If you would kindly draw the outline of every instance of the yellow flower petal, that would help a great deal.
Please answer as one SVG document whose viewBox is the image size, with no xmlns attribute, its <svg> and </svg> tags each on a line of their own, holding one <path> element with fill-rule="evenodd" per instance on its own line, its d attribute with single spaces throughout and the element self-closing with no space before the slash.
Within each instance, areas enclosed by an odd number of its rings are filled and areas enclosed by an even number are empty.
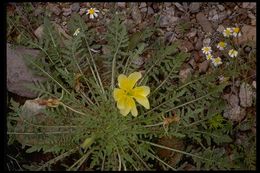
<svg viewBox="0 0 260 173">
<path fill-rule="evenodd" d="M 131 89 L 131 86 L 128 78 L 126 78 L 128 77 L 122 74 L 121 73 L 118 77 L 118 84 L 120 88 L 126 90 L 126 91 Z"/>
<path fill-rule="evenodd" d="M 121 98 L 126 95 L 124 90 L 117 88 L 115 88 L 113 92 L 113 96 L 116 101 L 117 101 Z"/>
<path fill-rule="evenodd" d="M 130 109 L 120 109 L 120 113 L 124 116 L 126 116 L 130 111 Z"/>
<path fill-rule="evenodd" d="M 135 118 L 138 114 L 138 112 L 135 104 L 134 106 L 131 110 L 131 113 Z"/>
<path fill-rule="evenodd" d="M 134 108 L 135 107 L 136 107 L 134 100 L 130 97 L 125 97 L 124 100 L 124 102 L 122 102 L 122 105 L 124 104 L 125 105 L 121 107 L 125 107 L 122 109 L 120 109 L 120 113 L 125 116 L 130 112 L 130 110 Z"/>
<path fill-rule="evenodd" d="M 134 97 L 138 103 L 145 107 L 146 109 L 150 109 L 150 108 L 149 99 L 148 101 L 147 97 L 142 96 L 138 95 L 135 95 Z"/>
<path fill-rule="evenodd" d="M 120 98 L 117 102 L 117 105 L 118 109 L 125 109 L 125 99 L 126 101 L 125 97 Z"/>
<path fill-rule="evenodd" d="M 150 88 L 147 86 L 139 86 L 141 87 L 137 87 L 133 89 L 134 95 L 134 96 L 137 95 L 147 97 L 145 96 L 149 95 L 150 91 Z"/>
<path fill-rule="evenodd" d="M 135 72 L 131 74 L 130 74 L 128 78 L 131 83 L 132 87 L 131 90 L 133 88 L 136 83 L 142 76 L 140 72 Z"/>
</svg>

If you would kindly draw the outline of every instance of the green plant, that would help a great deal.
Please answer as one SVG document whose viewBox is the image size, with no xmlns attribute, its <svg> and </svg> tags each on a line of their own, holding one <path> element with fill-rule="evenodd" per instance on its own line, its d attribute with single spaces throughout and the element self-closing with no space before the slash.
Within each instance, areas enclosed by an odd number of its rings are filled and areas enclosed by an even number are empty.
<svg viewBox="0 0 260 173">
<path fill-rule="evenodd" d="M 226 105 L 219 97 L 225 87 L 229 85 L 229 82 L 217 83 L 219 74 L 229 75 L 222 69 L 216 69 L 209 74 L 203 75 L 196 74 L 183 83 L 179 79 L 178 72 L 185 61 L 189 58 L 190 54 L 178 51 L 176 44 L 166 45 L 163 41 L 158 39 L 153 45 L 147 44 L 148 40 L 156 30 L 143 30 L 140 34 L 132 35 L 130 40 L 127 30 L 118 15 L 110 22 L 106 36 L 110 53 L 103 55 L 93 52 L 93 47 L 98 44 L 95 39 L 94 28 L 90 28 L 78 15 L 73 15 L 68 25 L 71 36 L 80 27 L 80 33 L 76 36 L 65 39 L 61 37 L 51 22 L 45 17 L 44 22 L 44 31 L 42 39 L 38 41 L 30 41 L 30 46 L 40 49 L 41 53 L 35 61 L 27 57 L 28 64 L 36 74 L 46 76 L 47 80 L 42 83 L 36 83 L 28 88 L 38 93 L 39 97 L 33 101 L 37 105 L 43 106 L 38 116 L 29 116 L 25 108 L 12 101 L 12 112 L 8 117 L 8 134 L 11 139 L 18 139 L 25 145 L 31 146 L 26 152 L 42 151 L 45 153 L 49 152 L 56 154 L 54 158 L 44 163 L 33 164 L 26 168 L 34 170 L 46 170 L 74 153 L 80 154 L 74 157 L 73 163 L 63 166 L 68 170 L 79 170 L 84 164 L 95 170 L 156 170 L 155 161 L 164 169 L 177 170 L 179 165 L 174 166 L 170 165 L 162 158 L 158 157 L 154 147 L 161 148 L 183 154 L 187 158 L 191 157 L 200 169 L 221 169 L 232 168 L 232 165 L 223 164 L 226 160 L 226 155 L 213 145 L 231 142 L 229 122 L 220 126 L 218 118 L 215 122 L 213 116 L 222 113 Z M 119 74 L 129 74 L 135 71 L 143 71 L 143 78 L 137 83 L 151 87 L 151 93 L 148 97 L 151 107 L 148 111 L 141 107 L 137 107 L 139 113 L 138 117 L 122 116 L 117 108 L 112 95 L 113 90 L 117 84 L 116 79 Z M 190 140 L 199 147 L 189 146 L 183 151 L 157 144 L 156 141 L 165 136 L 177 137 L 183 140 Z M 144 54 L 151 54 L 149 61 L 141 67 L 133 65 L 133 60 Z M 217 122 L 220 129 L 215 130 L 209 127 L 215 127 Z"/>
</svg>

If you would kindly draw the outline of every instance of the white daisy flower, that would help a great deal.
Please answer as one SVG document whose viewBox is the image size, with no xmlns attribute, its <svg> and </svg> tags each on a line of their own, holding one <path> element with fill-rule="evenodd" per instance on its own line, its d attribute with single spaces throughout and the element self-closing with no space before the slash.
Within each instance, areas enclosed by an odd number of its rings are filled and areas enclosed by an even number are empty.
<svg viewBox="0 0 260 173">
<path fill-rule="evenodd" d="M 218 58 L 214 58 L 213 57 L 212 62 L 214 65 L 214 66 L 218 66 L 218 65 L 222 64 L 222 61 L 220 57 L 216 57 Z"/>
<path fill-rule="evenodd" d="M 207 55 L 207 54 L 211 54 L 212 50 L 211 47 L 203 47 L 202 49 L 203 53 Z"/>
<path fill-rule="evenodd" d="M 98 17 L 98 14 L 96 14 L 100 11 L 95 9 L 96 8 L 89 8 L 91 9 L 87 10 L 87 16 L 89 14 L 90 15 L 90 19 L 94 19 L 94 17 Z"/>
<path fill-rule="evenodd" d="M 76 29 L 76 30 L 73 35 L 73 36 L 77 36 L 80 32 L 80 28 Z"/>
<path fill-rule="evenodd" d="M 230 28 L 226 28 L 223 32 L 224 37 L 230 37 L 228 36 L 232 35 L 232 29 Z"/>
<path fill-rule="evenodd" d="M 227 44 L 224 42 L 220 42 L 217 44 L 217 48 L 220 50 L 224 50 L 224 48 L 225 48 Z"/>
<path fill-rule="evenodd" d="M 232 28 L 233 34 L 231 34 L 235 37 L 240 37 L 241 35 L 240 28 L 236 27 L 234 28 Z"/>
<path fill-rule="evenodd" d="M 207 54 L 206 57 L 207 60 L 210 60 L 214 57 L 210 54 Z"/>
<path fill-rule="evenodd" d="M 231 49 L 231 51 L 230 49 L 228 53 L 231 58 L 232 56 L 232 58 L 237 56 L 238 55 L 238 51 L 237 51 L 233 49 Z"/>
</svg>

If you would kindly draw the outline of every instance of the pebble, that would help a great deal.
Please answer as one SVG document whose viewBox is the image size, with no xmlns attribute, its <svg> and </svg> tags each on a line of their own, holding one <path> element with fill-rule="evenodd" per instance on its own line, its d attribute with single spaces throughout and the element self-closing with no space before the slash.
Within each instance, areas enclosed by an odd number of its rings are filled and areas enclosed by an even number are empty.
<svg viewBox="0 0 260 173">
<path fill-rule="evenodd" d="M 154 14 L 154 12 L 153 8 L 149 7 L 148 8 L 148 13 L 146 14 L 150 15 Z"/>
<path fill-rule="evenodd" d="M 142 8 L 146 7 L 146 3 L 144 2 L 142 2 L 139 7 L 140 8 Z"/>
<path fill-rule="evenodd" d="M 213 30 L 212 25 L 208 20 L 204 14 L 204 13 L 201 12 L 196 15 L 197 22 L 201 25 L 204 32 L 209 33 L 207 32 L 213 33 Z"/>
<path fill-rule="evenodd" d="M 240 101 L 240 105 L 244 107 L 249 107 L 251 106 L 253 101 L 252 96 L 253 92 L 252 94 L 252 89 L 250 85 L 246 83 L 242 83 L 240 87 L 239 95 Z"/>
<path fill-rule="evenodd" d="M 134 7 L 131 13 L 131 16 L 135 22 L 136 23 L 138 24 L 141 23 L 142 19 L 142 16 L 138 8 L 136 7 Z"/>
<path fill-rule="evenodd" d="M 206 73 L 208 69 L 210 62 L 209 60 L 205 60 L 205 61 L 199 64 L 199 73 Z"/>
<path fill-rule="evenodd" d="M 143 13 L 147 12 L 147 8 L 145 6 L 143 9 L 142 7 L 140 11 Z"/>
<path fill-rule="evenodd" d="M 70 8 L 64 8 L 62 9 L 63 11 L 63 16 L 67 16 L 66 17 L 70 15 L 72 13 L 72 9 Z"/>
<path fill-rule="evenodd" d="M 224 11 L 225 9 L 226 8 L 222 5 L 217 5 L 217 6 L 220 11 Z"/>
<path fill-rule="evenodd" d="M 119 2 L 118 1 L 117 6 L 121 8 L 125 8 L 126 7 L 126 3 L 124 2 Z"/>
<path fill-rule="evenodd" d="M 192 2 L 189 6 L 190 11 L 191 13 L 195 13 L 199 12 L 199 11 L 201 4 L 201 3 L 196 2 Z"/>
<path fill-rule="evenodd" d="M 80 4 L 78 3 L 72 3 L 71 8 L 72 11 L 74 12 L 78 12 L 80 8 Z"/>
</svg>

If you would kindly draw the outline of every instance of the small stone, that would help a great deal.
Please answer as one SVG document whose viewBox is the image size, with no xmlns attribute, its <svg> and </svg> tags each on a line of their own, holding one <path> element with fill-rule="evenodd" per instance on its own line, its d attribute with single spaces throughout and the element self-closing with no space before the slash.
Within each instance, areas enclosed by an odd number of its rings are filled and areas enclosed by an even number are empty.
<svg viewBox="0 0 260 173">
<path fill-rule="evenodd" d="M 72 11 L 74 12 L 78 12 L 80 8 L 80 4 L 78 3 L 72 3 L 71 8 Z"/>
<path fill-rule="evenodd" d="M 234 107 L 228 106 L 227 109 L 226 108 L 223 115 L 226 119 L 227 118 L 235 122 L 239 122 L 244 119 L 244 118 L 246 115 L 245 109 L 244 109 L 239 106 Z"/>
<path fill-rule="evenodd" d="M 205 15 L 201 12 L 196 15 L 197 22 L 201 25 L 204 32 L 209 33 L 207 32 L 213 33 L 213 30 L 212 25 L 208 20 Z"/>
<path fill-rule="evenodd" d="M 149 7 L 148 8 L 148 13 L 146 14 L 150 15 L 154 14 L 154 12 L 153 8 Z"/>
<path fill-rule="evenodd" d="M 8 91 L 24 97 L 32 98 L 37 97 L 38 94 L 31 91 L 25 86 L 29 84 L 33 85 L 32 84 L 37 81 L 41 82 L 45 80 L 45 78 L 40 76 L 36 76 L 27 66 L 23 56 L 29 55 L 33 58 L 36 58 L 40 52 L 40 51 L 35 49 L 31 49 L 21 46 L 17 46 L 13 48 L 11 44 L 7 44 L 7 54 L 6 58 L 7 62 L 7 89 Z"/>
<path fill-rule="evenodd" d="M 135 22 L 136 23 L 138 24 L 141 23 L 142 20 L 142 16 L 138 8 L 134 7 L 131 13 L 131 15 L 133 19 Z"/>
<path fill-rule="evenodd" d="M 203 46 L 209 46 L 211 41 L 211 39 L 209 38 L 205 38 L 203 41 Z"/>
<path fill-rule="evenodd" d="M 254 81 L 253 80 L 252 85 L 256 90 L 256 81 Z"/>
<path fill-rule="evenodd" d="M 125 8 L 126 7 L 126 3 L 124 2 L 119 2 L 118 1 L 117 6 L 121 8 Z"/>
<path fill-rule="evenodd" d="M 238 36 L 238 42 L 239 44 L 243 44 L 247 42 L 248 41 L 254 41 L 255 43 L 256 39 L 256 28 L 255 26 L 245 25 L 244 25 L 241 30 L 242 34 L 239 38 Z"/>
<path fill-rule="evenodd" d="M 190 39 L 196 36 L 197 32 L 197 30 L 194 30 L 190 31 L 187 35 L 188 38 Z"/>
<path fill-rule="evenodd" d="M 241 82 L 240 80 L 236 80 L 235 82 L 235 86 L 238 87 L 240 86 Z"/>
<path fill-rule="evenodd" d="M 47 8 L 56 15 L 59 15 L 61 13 L 61 9 L 57 6 L 59 5 L 53 4 L 48 4 Z"/>
<path fill-rule="evenodd" d="M 139 68 L 144 64 L 144 60 L 143 57 L 138 57 L 134 59 L 133 58 L 133 62 L 132 60 L 133 64 L 137 65 L 137 68 Z"/>
<path fill-rule="evenodd" d="M 191 58 L 188 63 L 192 66 L 193 70 L 194 69 L 198 66 L 197 65 L 194 58 Z"/>
<path fill-rule="evenodd" d="M 172 42 L 176 39 L 175 37 L 175 33 L 173 32 L 166 32 L 165 35 L 165 39 L 166 41 L 171 43 Z"/>
<path fill-rule="evenodd" d="M 87 8 L 81 8 L 79 12 L 79 15 L 83 15 L 85 13 L 86 15 L 87 11 Z"/>
<path fill-rule="evenodd" d="M 179 48 L 179 49 L 185 52 L 189 52 L 194 49 L 193 45 L 190 41 L 186 40 L 180 40 L 179 43 L 180 41 Z"/>
<path fill-rule="evenodd" d="M 217 5 L 217 6 L 220 11 L 224 11 L 225 9 L 226 8 L 222 5 Z"/>
<path fill-rule="evenodd" d="M 167 16 L 161 16 L 159 23 L 160 27 L 167 27 L 169 24 L 169 17 Z"/>
<path fill-rule="evenodd" d="M 242 8 L 252 9 L 256 7 L 256 3 L 248 2 L 243 2 L 242 4 Z"/>
<path fill-rule="evenodd" d="M 222 33 L 225 29 L 223 25 L 219 25 L 217 29 L 218 32 Z"/>
<path fill-rule="evenodd" d="M 239 104 L 239 99 L 237 95 L 233 94 L 231 94 L 228 101 L 231 106 L 234 107 L 238 106 Z"/>
<path fill-rule="evenodd" d="M 164 6 L 166 7 L 170 7 L 172 4 L 169 2 L 164 2 Z"/>
<path fill-rule="evenodd" d="M 240 87 L 239 97 L 240 99 L 240 105 L 244 107 L 250 107 L 252 104 L 252 89 L 250 85 L 246 83 L 242 83 L 242 85 Z"/>
<path fill-rule="evenodd" d="M 180 78 L 179 76 L 181 82 L 184 83 L 187 78 L 191 76 L 193 71 L 194 71 L 188 64 L 187 66 L 180 70 L 179 74 Z"/>
<path fill-rule="evenodd" d="M 202 38 L 199 38 L 196 43 L 195 46 L 196 51 L 197 50 L 201 50 L 203 45 Z"/>
<path fill-rule="evenodd" d="M 189 6 L 189 7 L 191 13 L 195 13 L 199 12 L 200 7 L 201 3 L 196 2 L 192 2 Z"/>
<path fill-rule="evenodd" d="M 205 61 L 199 64 L 199 72 L 202 73 L 206 73 L 208 69 L 210 62 L 209 60 L 205 60 Z"/>
<path fill-rule="evenodd" d="M 43 32 L 43 28 L 44 30 L 43 25 L 41 25 L 41 26 L 37 28 L 34 32 L 34 34 L 38 39 L 42 38 Z"/>
<path fill-rule="evenodd" d="M 147 12 L 147 8 L 145 7 L 140 10 L 143 14 L 144 13 Z"/>
<path fill-rule="evenodd" d="M 179 3 L 173 3 L 180 11 L 185 12 L 185 8 Z"/>
<path fill-rule="evenodd" d="M 63 16 L 68 16 L 72 13 L 72 9 L 70 8 L 64 8 L 62 9 L 63 11 Z"/>
<path fill-rule="evenodd" d="M 139 7 L 140 8 L 142 8 L 146 7 L 146 3 L 144 2 L 142 2 Z"/>
</svg>

